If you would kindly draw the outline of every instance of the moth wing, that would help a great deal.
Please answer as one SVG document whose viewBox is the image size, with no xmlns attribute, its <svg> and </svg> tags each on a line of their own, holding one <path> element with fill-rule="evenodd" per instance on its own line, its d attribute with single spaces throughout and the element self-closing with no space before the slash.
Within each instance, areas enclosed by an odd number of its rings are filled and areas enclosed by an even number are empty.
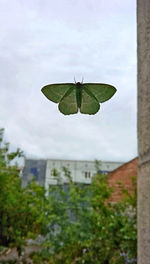
<svg viewBox="0 0 150 264">
<path fill-rule="evenodd" d="M 83 85 L 89 92 L 93 94 L 96 99 L 101 103 L 106 101 L 110 99 L 115 93 L 117 90 L 114 86 L 106 84 L 100 83 L 84 83 Z"/>
<path fill-rule="evenodd" d="M 69 90 L 64 96 L 61 100 L 58 107 L 61 113 L 65 114 L 63 115 L 68 115 L 77 113 L 78 111 L 78 109 L 76 97 L 76 89 L 74 88 L 70 88 Z"/>
<path fill-rule="evenodd" d="M 62 83 L 58 84 L 52 84 L 44 86 L 41 90 L 46 97 L 50 100 L 56 103 L 59 103 L 63 97 L 67 92 L 70 88 L 75 88 L 75 84 L 73 83 Z"/>
<path fill-rule="evenodd" d="M 86 91 L 87 90 L 83 88 L 82 91 L 82 96 L 81 103 L 80 112 L 84 114 L 90 114 L 88 115 L 95 114 L 99 111 L 100 107 L 100 105 L 96 98 L 91 94 L 90 94 Z"/>
</svg>

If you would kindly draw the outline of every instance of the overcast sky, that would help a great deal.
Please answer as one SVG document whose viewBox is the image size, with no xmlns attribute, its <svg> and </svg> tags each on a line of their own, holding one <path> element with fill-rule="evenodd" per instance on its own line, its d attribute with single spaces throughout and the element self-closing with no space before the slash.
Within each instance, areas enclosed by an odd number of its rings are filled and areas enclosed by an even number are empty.
<svg viewBox="0 0 150 264">
<path fill-rule="evenodd" d="M 38 0 L 0 0 L 0 100 L 0 127 L 5 128 L 5 139 L 11 143 L 12 148 L 20 147 L 27 157 L 44 158 L 92 160 L 96 159 L 108 161 L 127 161 L 137 156 L 137 127 L 136 116 L 137 112 L 136 55 L 136 0 L 124 0 Z M 65 116 L 58 111 L 58 105 L 46 99 L 41 92 L 41 88 L 46 84 L 64 82 L 74 82 L 74 76 L 77 81 L 81 81 L 83 75 L 85 82 L 96 82 L 112 84 L 117 88 L 116 94 L 108 101 L 102 104 L 99 112 L 94 116 L 79 114 Z"/>
</svg>

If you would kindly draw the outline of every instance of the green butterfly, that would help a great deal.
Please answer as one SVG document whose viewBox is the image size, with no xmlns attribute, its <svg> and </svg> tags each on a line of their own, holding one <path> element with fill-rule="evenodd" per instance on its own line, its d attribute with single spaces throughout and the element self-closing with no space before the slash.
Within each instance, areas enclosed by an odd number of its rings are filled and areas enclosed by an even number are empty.
<svg viewBox="0 0 150 264">
<path fill-rule="evenodd" d="M 106 84 L 98 83 L 82 83 L 79 82 L 75 83 L 69 83 L 51 84 L 44 86 L 41 90 L 46 97 L 50 100 L 56 103 L 60 103 L 58 107 L 61 113 L 65 115 L 75 114 L 76 113 L 77 113 L 79 109 L 81 113 L 90 115 L 98 112 L 100 108 L 100 103 L 104 102 L 108 100 L 115 94 L 116 90 L 114 86 Z"/>
</svg>

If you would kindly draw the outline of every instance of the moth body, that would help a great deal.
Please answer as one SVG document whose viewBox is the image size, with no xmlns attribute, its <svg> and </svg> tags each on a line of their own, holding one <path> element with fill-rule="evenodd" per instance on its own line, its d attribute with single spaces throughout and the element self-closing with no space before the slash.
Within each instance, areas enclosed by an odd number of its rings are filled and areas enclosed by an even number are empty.
<svg viewBox="0 0 150 264">
<path fill-rule="evenodd" d="M 79 109 L 80 109 L 82 101 L 82 83 L 78 82 L 76 84 L 76 95 L 77 105 Z"/>
</svg>

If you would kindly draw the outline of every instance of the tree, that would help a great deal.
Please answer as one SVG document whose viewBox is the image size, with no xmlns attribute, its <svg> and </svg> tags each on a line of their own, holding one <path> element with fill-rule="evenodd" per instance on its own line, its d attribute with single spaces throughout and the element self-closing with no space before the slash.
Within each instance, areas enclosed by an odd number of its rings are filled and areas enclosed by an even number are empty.
<svg viewBox="0 0 150 264">
<path fill-rule="evenodd" d="M 14 153 L 9 152 L 9 144 L 3 142 L 3 130 L 0 130 L 0 186 L 1 190 L 0 197 L 0 246 L 11 247 L 17 247 L 18 253 L 20 254 L 28 238 L 35 238 L 39 234 L 43 235 L 44 240 L 41 253 L 33 255 L 34 263 L 40 263 L 59 264 L 63 263 L 68 264 L 78 264 L 82 263 L 91 264 L 124 264 L 125 260 L 135 264 L 136 260 L 136 193 L 131 194 L 126 191 L 126 200 L 120 203 L 114 205 L 109 202 L 112 190 L 108 185 L 107 176 L 98 174 L 93 177 L 92 184 L 88 185 L 73 183 L 70 173 L 67 168 L 62 168 L 65 175 L 68 180 L 68 184 L 62 184 L 61 175 L 54 169 L 54 175 L 57 179 L 58 185 L 49 187 L 49 194 L 46 195 L 44 187 L 39 186 L 33 181 L 28 184 L 26 188 L 22 188 L 17 166 L 12 164 L 15 158 L 22 156 L 22 152 L 19 149 Z"/>
<path fill-rule="evenodd" d="M 35 238 L 37 234 L 45 234 L 47 225 L 46 222 L 46 204 L 45 191 L 43 187 L 39 186 L 34 182 L 32 182 L 25 188 L 21 188 L 21 179 L 19 176 L 19 170 L 17 164 L 13 164 L 14 160 L 19 158 L 23 155 L 22 150 L 18 149 L 14 152 L 9 152 L 9 143 L 4 143 L 3 139 L 4 129 L 0 129 L 0 191 L 1 189 L 0 196 L 0 246 L 11 247 L 17 247 L 18 253 L 21 254 L 23 247 L 26 243 L 27 238 Z"/>
<path fill-rule="evenodd" d="M 150 261 L 150 223 L 150 0 L 137 0 L 137 21 L 138 43 L 138 146 L 139 158 L 138 181 L 138 264 L 148 264 Z"/>
<path fill-rule="evenodd" d="M 48 198 L 49 202 L 47 217 L 49 222 L 49 230 L 46 237 L 41 254 L 33 256 L 35 263 L 39 263 L 40 257 L 42 262 L 47 260 L 49 264 L 74 263 L 78 264 L 82 263 L 91 264 L 110 264 L 108 263 L 115 264 L 124 264 L 126 260 L 136 264 L 136 192 L 131 194 L 126 190 L 125 195 L 126 199 L 120 203 L 114 205 L 108 202 L 112 192 L 112 190 L 108 185 L 106 176 L 98 174 L 94 177 L 91 185 L 87 186 L 80 184 L 76 184 L 71 181 L 66 185 L 61 184 L 60 176 L 55 170 L 55 174 L 58 180 L 59 185 L 55 186 L 50 186 L 49 194 Z"/>
</svg>

